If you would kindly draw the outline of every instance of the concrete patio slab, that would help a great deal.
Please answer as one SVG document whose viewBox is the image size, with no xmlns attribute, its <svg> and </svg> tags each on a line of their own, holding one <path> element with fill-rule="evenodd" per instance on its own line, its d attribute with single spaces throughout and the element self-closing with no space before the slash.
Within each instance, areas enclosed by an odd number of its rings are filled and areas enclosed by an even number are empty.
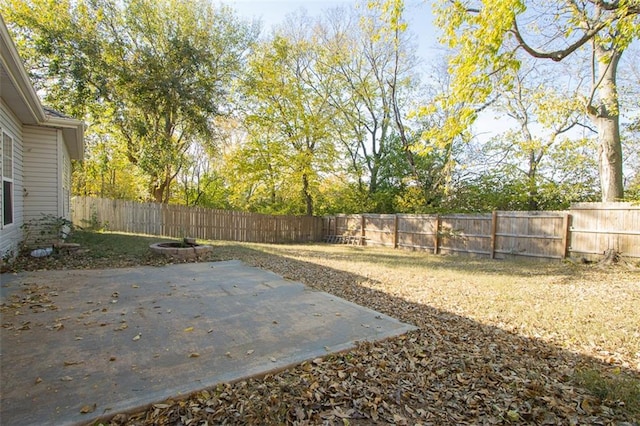
<svg viewBox="0 0 640 426">
<path fill-rule="evenodd" d="M 214 385 L 267 372 L 353 347 L 356 341 L 377 340 L 401 334 L 415 328 L 387 316 L 238 261 L 105 270 L 81 270 L 33 272 L 1 275 L 2 327 L 0 331 L 0 422 L 7 425 L 84 424 L 111 414 L 139 409 L 171 397 L 183 396 Z"/>
</svg>

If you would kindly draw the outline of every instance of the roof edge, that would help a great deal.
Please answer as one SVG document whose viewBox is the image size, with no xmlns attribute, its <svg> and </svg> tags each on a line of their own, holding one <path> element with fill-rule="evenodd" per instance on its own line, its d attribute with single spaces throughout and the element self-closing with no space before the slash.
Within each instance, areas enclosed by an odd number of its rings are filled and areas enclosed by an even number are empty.
<svg viewBox="0 0 640 426">
<path fill-rule="evenodd" d="M 52 127 L 61 129 L 71 158 L 73 159 L 82 161 L 84 156 L 84 132 L 86 125 L 83 121 L 71 118 L 56 117 L 48 116 L 45 122 L 39 124 L 43 126 Z"/>
</svg>

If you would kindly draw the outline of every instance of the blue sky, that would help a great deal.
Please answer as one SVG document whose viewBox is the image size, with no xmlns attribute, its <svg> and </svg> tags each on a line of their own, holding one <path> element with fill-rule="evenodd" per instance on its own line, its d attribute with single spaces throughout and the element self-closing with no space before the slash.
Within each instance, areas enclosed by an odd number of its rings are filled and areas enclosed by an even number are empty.
<svg viewBox="0 0 640 426">
<path fill-rule="evenodd" d="M 354 0 L 223 0 L 222 2 L 236 10 L 241 17 L 248 19 L 258 18 L 263 22 L 263 32 L 268 33 L 273 26 L 282 22 L 286 15 L 304 8 L 310 17 L 321 15 L 323 11 L 337 6 L 354 5 L 358 2 Z M 418 38 L 418 55 L 426 60 L 438 54 L 441 49 L 437 46 L 436 31 L 432 23 L 432 13 L 430 4 L 422 0 L 405 0 L 405 16 L 409 22 L 409 28 Z"/>
</svg>

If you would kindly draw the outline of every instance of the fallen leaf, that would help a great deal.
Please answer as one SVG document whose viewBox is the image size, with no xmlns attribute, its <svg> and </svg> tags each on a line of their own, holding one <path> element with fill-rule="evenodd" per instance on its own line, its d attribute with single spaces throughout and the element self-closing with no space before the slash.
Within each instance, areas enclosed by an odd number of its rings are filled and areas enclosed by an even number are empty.
<svg viewBox="0 0 640 426">
<path fill-rule="evenodd" d="M 515 422 L 519 420 L 520 418 L 519 412 L 514 410 L 510 410 L 506 413 L 509 420 Z"/>
<path fill-rule="evenodd" d="M 194 328 L 193 326 L 189 327 L 188 327 L 184 329 L 184 332 L 191 332 L 195 329 Z"/>
<path fill-rule="evenodd" d="M 191 353 L 189 354 L 189 358 L 193 358 L 200 357 L 200 354 L 196 352 Z"/>
<path fill-rule="evenodd" d="M 70 376 L 64 376 L 59 379 L 62 381 L 71 381 L 74 379 Z"/>
<path fill-rule="evenodd" d="M 81 408 L 80 411 L 81 414 L 85 414 L 94 412 L 97 406 L 98 405 L 94 403 L 93 405 L 86 405 Z"/>
<path fill-rule="evenodd" d="M 212 333 L 214 331 L 213 327 L 212 329 L 210 329 L 206 332 L 208 333 Z"/>
<path fill-rule="evenodd" d="M 39 377 L 37 377 L 35 381 L 35 384 L 38 384 L 42 382 L 43 380 Z"/>
<path fill-rule="evenodd" d="M 249 350 L 245 353 L 248 355 L 250 355 L 254 353 L 254 350 Z"/>
<path fill-rule="evenodd" d="M 140 340 L 141 336 L 141 334 L 138 334 L 131 340 L 136 341 Z"/>
<path fill-rule="evenodd" d="M 64 366 L 69 366 L 81 364 L 84 362 L 82 361 L 64 361 Z"/>
</svg>

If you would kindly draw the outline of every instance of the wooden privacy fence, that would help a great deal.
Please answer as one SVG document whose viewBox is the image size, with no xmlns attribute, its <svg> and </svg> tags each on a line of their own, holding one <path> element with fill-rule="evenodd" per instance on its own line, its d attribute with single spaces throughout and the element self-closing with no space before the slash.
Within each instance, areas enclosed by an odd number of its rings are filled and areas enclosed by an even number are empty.
<svg viewBox="0 0 640 426">
<path fill-rule="evenodd" d="M 502 211 L 484 214 L 452 214 L 440 215 L 380 214 L 338 215 L 321 218 L 305 216 L 278 216 L 201 208 L 74 196 L 72 200 L 72 222 L 78 226 L 99 225 L 115 231 L 181 238 L 187 236 L 200 239 L 271 243 L 291 243 L 316 241 L 347 242 L 366 245 L 427 250 L 436 253 L 467 253 L 499 258 L 519 256 L 553 259 L 561 259 L 569 256 L 576 257 L 596 258 L 613 249 L 626 257 L 640 258 L 640 206 L 627 203 L 582 203 L 573 205 L 569 211 L 515 212 Z"/>
<path fill-rule="evenodd" d="M 103 226 L 109 230 L 114 231 L 181 238 L 190 237 L 207 240 L 219 240 L 266 243 L 284 243 L 320 241 L 322 237 L 322 219 L 318 217 L 302 216 L 277 216 L 252 213 L 181 206 L 86 197 L 73 197 L 72 202 L 72 220 L 74 224 L 83 227 L 94 225 Z"/>
<path fill-rule="evenodd" d="M 613 249 L 628 257 L 640 257 L 640 206 L 634 206 L 628 203 L 584 203 L 573 206 L 569 211 L 499 212 L 480 214 L 414 215 L 403 214 L 389 215 L 373 214 L 351 215 L 336 215 L 323 218 L 323 233 L 325 241 L 344 242 L 371 245 L 428 250 L 434 253 L 464 253 L 484 255 L 494 258 L 504 258 L 512 255 L 552 259 L 561 259 L 568 256 L 591 257 L 602 255 L 607 250 Z"/>
</svg>

